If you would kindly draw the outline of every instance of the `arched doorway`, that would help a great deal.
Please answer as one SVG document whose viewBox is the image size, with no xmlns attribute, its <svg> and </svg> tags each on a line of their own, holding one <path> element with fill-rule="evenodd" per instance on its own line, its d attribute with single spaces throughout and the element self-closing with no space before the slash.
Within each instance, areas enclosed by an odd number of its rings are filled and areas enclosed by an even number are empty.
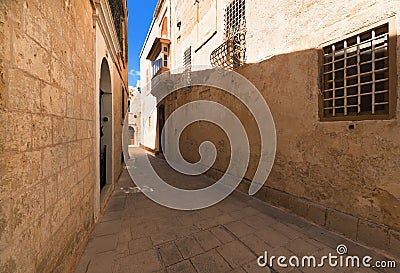
<svg viewBox="0 0 400 273">
<path fill-rule="evenodd" d="M 100 84 L 99 96 L 100 126 L 100 191 L 108 184 L 112 184 L 112 145 L 113 141 L 112 136 L 112 131 L 113 126 L 112 121 L 113 120 L 112 113 L 112 92 L 111 77 L 108 63 L 106 59 L 104 58 L 101 65 Z"/>
<path fill-rule="evenodd" d="M 162 104 L 161 104 L 157 107 L 158 123 L 158 139 L 159 143 L 158 144 L 159 148 L 159 152 L 163 153 L 163 147 L 165 143 L 164 136 L 162 133 L 165 123 L 165 106 Z"/>
</svg>

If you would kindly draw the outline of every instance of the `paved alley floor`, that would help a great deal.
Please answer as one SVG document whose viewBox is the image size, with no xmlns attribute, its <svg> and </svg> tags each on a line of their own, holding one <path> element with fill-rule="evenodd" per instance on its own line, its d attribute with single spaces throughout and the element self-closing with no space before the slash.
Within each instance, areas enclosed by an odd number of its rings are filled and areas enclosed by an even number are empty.
<svg viewBox="0 0 400 273">
<path fill-rule="evenodd" d="M 76 268 L 76 273 L 114 273 L 181 272 L 185 273 L 232 272 L 238 273 L 277 272 L 399 272 L 400 265 L 397 263 L 397 269 L 375 270 L 364 268 L 333 268 L 328 266 L 328 260 L 323 268 L 307 268 L 279 267 L 275 258 L 272 268 L 266 267 L 262 268 L 257 265 L 257 258 L 267 250 L 269 256 L 284 256 L 288 259 L 292 256 L 300 257 L 314 255 L 319 263 L 321 257 L 330 253 L 337 255 L 336 249 L 339 244 L 347 245 L 348 255 L 369 256 L 373 257 L 373 261 L 388 259 L 369 249 L 363 247 L 258 200 L 236 191 L 223 201 L 211 207 L 195 211 L 181 211 L 165 208 L 148 199 L 144 194 L 134 190 L 135 185 L 125 169 L 103 215 L 90 238 L 88 244 Z M 212 180 L 204 176 L 191 177 L 180 174 L 169 168 L 165 161 L 154 157 L 150 157 L 153 166 L 161 176 L 172 184 L 185 188 L 197 188 L 212 183 Z"/>
</svg>

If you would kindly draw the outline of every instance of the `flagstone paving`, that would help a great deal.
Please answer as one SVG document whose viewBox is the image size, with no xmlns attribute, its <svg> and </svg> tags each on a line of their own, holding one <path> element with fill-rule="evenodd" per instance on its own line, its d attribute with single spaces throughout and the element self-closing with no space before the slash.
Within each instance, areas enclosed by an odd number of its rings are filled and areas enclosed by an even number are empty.
<svg viewBox="0 0 400 273">
<path fill-rule="evenodd" d="M 281 272 L 399 272 L 400 264 L 396 264 L 398 269 L 336 268 L 327 267 L 327 261 L 324 268 L 284 268 L 278 267 L 275 260 L 272 268 L 268 267 L 262 268 L 257 265 L 257 258 L 267 250 L 269 256 L 297 256 L 314 255 L 319 258 L 330 253 L 337 255 L 336 247 L 341 244 L 347 245 L 349 255 L 370 256 L 375 260 L 390 260 L 382 255 L 305 221 L 290 214 L 251 197 L 240 192 L 235 192 L 223 201 L 211 207 L 195 211 L 180 211 L 166 208 L 153 202 L 142 193 L 128 190 L 135 186 L 125 169 L 102 217 L 91 235 L 87 246 L 76 268 L 76 273 L 141 273 L 162 272 L 173 273 L 177 272 L 188 273 L 234 272 L 238 273 Z M 180 174 L 169 168 L 164 160 L 150 156 L 152 164 L 158 173 L 171 184 L 187 189 L 201 188 L 214 182 L 206 176 L 190 177 Z"/>
</svg>

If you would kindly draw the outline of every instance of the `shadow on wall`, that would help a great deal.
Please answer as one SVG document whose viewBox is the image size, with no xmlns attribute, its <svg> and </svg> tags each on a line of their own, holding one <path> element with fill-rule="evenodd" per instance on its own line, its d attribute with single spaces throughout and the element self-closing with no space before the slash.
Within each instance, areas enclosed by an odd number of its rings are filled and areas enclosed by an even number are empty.
<svg viewBox="0 0 400 273">
<path fill-rule="evenodd" d="M 247 64 L 236 71 L 248 79 L 258 88 L 270 107 L 276 125 L 277 135 L 277 151 L 274 167 L 265 185 L 269 188 L 275 189 L 306 200 L 364 219 L 383 224 L 396 230 L 400 230 L 400 186 L 396 181 L 400 181 L 400 162 L 397 157 L 400 153 L 399 124 L 398 119 L 380 120 L 321 122 L 319 116 L 321 50 L 312 49 L 274 56 L 259 63 Z M 208 87 L 192 87 L 176 91 L 157 103 L 165 106 L 165 119 L 176 109 L 190 101 L 209 100 L 217 102 L 229 108 L 240 120 L 247 132 L 251 149 L 250 161 L 245 178 L 251 180 L 257 167 L 261 149 L 259 132 L 254 119 L 244 104 L 234 97 L 221 90 Z M 230 146 L 228 138 L 220 128 L 205 121 L 198 121 L 187 127 L 180 138 L 180 150 L 185 159 L 191 162 L 199 161 L 198 146 L 207 139 L 214 143 L 218 151 L 217 159 L 213 166 L 214 170 L 225 171 L 230 161 Z M 165 80 L 175 77 L 167 74 Z M 152 94 L 159 98 L 161 94 Z M 389 81 L 396 81 L 395 77 Z M 395 38 L 391 42 L 395 44 Z"/>
</svg>

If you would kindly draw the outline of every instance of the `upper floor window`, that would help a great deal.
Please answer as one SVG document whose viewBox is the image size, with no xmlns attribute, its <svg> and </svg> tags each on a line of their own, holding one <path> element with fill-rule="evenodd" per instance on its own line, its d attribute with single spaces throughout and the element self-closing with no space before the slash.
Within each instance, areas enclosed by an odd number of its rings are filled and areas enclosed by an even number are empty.
<svg viewBox="0 0 400 273">
<path fill-rule="evenodd" d="M 242 28 L 246 26 L 245 7 L 245 0 L 234 0 L 226 7 L 225 14 L 225 37 L 229 37 L 233 35 L 239 31 Z"/>
<path fill-rule="evenodd" d="M 322 82 L 321 91 L 320 116 L 322 120 L 350 120 L 373 119 L 385 119 L 389 118 L 394 114 L 396 95 L 396 74 L 395 69 L 396 61 L 395 42 L 391 40 L 396 38 L 390 35 L 390 24 L 387 23 L 361 33 L 323 47 Z"/>
<path fill-rule="evenodd" d="M 225 8 L 224 23 L 225 23 L 224 30 L 224 37 L 225 41 L 211 53 L 210 59 L 211 63 L 214 67 L 230 70 L 233 70 L 239 67 L 245 63 L 246 55 L 246 4 L 245 0 L 234 0 Z"/>
</svg>

